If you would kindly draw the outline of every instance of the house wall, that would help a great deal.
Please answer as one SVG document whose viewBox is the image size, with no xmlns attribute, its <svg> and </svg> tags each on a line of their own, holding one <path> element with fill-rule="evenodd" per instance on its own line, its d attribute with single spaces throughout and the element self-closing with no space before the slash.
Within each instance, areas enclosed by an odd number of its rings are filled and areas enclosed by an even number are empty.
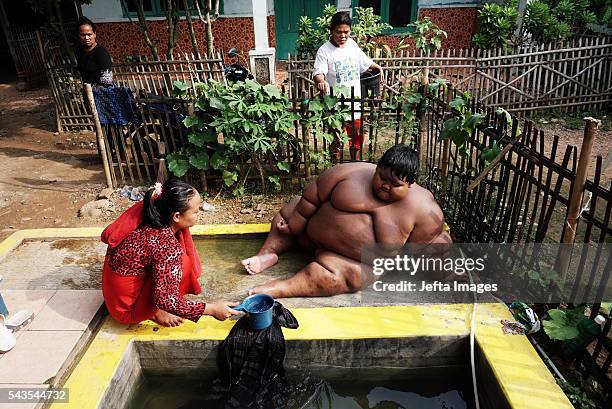
<svg viewBox="0 0 612 409">
<path fill-rule="evenodd" d="M 126 56 L 143 55 L 149 56 L 150 52 L 143 39 L 139 28 L 123 16 L 119 0 L 95 0 L 89 5 L 83 5 L 84 14 L 98 24 L 98 42 L 107 48 L 115 61 L 122 61 Z M 432 0 L 418 0 L 418 18 L 428 16 L 449 34 L 443 44 L 443 48 L 466 48 L 471 46 L 471 38 L 477 29 L 477 18 L 478 6 L 482 4 L 483 0 L 456 0 L 452 1 Z M 239 49 L 246 57 L 249 50 L 254 48 L 255 43 L 254 39 L 252 14 L 250 10 L 252 0 L 224 0 L 223 14 L 212 24 L 216 50 L 226 52 L 233 47 Z M 167 28 L 163 17 L 149 18 L 149 29 L 152 38 L 156 41 L 159 53 L 163 55 L 166 49 L 167 35 Z M 193 53 L 186 23 L 183 19 L 181 23 L 181 32 L 174 53 Z M 270 47 L 275 47 L 274 10 L 274 0 L 267 0 L 268 18 L 268 34 Z M 201 52 L 205 50 L 205 27 L 198 19 L 194 21 Z M 352 0 L 338 0 L 338 9 L 350 9 Z M 397 36 L 382 36 L 391 44 L 396 44 L 401 38 Z"/>
</svg>

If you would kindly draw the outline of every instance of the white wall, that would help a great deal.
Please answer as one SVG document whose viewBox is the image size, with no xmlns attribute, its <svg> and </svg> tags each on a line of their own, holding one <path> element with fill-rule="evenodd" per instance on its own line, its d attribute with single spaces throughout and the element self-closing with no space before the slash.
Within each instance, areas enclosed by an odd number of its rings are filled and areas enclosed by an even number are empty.
<svg viewBox="0 0 612 409">
<path fill-rule="evenodd" d="M 123 16 L 120 0 L 93 0 L 91 5 L 82 5 L 83 14 L 95 22 L 113 22 L 130 21 Z M 252 5 L 251 0 L 224 0 L 224 12 L 222 16 L 227 17 L 252 17 Z M 268 15 L 274 15 L 274 0 L 266 0 L 267 4 L 267 9 Z M 161 20 L 165 17 L 158 17 L 149 19 L 153 20 Z M 340 1 L 348 1 L 350 4 L 350 0 L 342 0 Z M 286 2 L 291 0 L 282 0 Z"/>
<path fill-rule="evenodd" d="M 91 5 L 82 5 L 83 14 L 95 22 L 109 22 L 128 21 L 128 19 L 123 17 L 120 0 L 93 0 Z M 224 0 L 224 12 L 222 16 L 227 17 L 252 17 L 252 5 L 251 0 Z M 418 8 L 437 7 L 455 7 L 476 6 L 491 0 L 418 0 Z M 338 10 L 349 10 L 352 4 L 351 0 L 337 0 Z M 274 15 L 274 0 L 266 0 L 268 15 Z M 165 17 L 159 17 L 150 19 L 154 20 L 161 20 Z M 282 1 L 292 1 L 290 0 L 279 0 Z"/>
<path fill-rule="evenodd" d="M 337 9 L 340 10 L 347 10 L 351 9 L 352 5 L 352 1 L 350 0 L 337 0 Z"/>
<path fill-rule="evenodd" d="M 86 4 L 82 5 L 83 15 L 95 22 L 99 22 L 120 21 L 116 19 L 123 19 L 123 15 L 120 0 L 93 0 L 91 4 L 87 5 Z"/>
</svg>

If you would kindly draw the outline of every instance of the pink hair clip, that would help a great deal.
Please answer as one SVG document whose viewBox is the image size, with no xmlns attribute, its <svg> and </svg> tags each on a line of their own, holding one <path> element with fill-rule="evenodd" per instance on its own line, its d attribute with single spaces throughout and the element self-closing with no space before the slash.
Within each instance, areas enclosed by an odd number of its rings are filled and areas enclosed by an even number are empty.
<svg viewBox="0 0 612 409">
<path fill-rule="evenodd" d="M 154 190 L 152 196 L 153 199 L 158 199 L 162 194 L 162 184 L 158 182 L 159 183 L 155 183 L 154 188 Z"/>
</svg>

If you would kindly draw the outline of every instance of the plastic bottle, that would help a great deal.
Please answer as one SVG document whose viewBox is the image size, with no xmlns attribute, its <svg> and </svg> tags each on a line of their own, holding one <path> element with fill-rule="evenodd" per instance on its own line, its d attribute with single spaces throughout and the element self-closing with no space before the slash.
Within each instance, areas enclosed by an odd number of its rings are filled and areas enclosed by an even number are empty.
<svg viewBox="0 0 612 409">
<path fill-rule="evenodd" d="M 561 354 L 565 360 L 571 361 L 577 358 L 586 348 L 592 341 L 601 335 L 601 327 L 599 323 L 593 320 L 587 319 L 583 319 L 578 323 L 577 328 L 579 332 L 578 336 L 563 343 Z"/>
</svg>

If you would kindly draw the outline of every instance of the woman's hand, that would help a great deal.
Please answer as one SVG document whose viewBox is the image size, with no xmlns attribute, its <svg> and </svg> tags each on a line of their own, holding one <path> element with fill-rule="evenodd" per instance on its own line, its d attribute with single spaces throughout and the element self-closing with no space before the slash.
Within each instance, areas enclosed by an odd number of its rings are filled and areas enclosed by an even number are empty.
<svg viewBox="0 0 612 409">
<path fill-rule="evenodd" d="M 239 304 L 238 302 L 219 301 L 214 303 L 207 303 L 205 309 L 204 314 L 209 315 L 220 321 L 224 321 L 231 316 L 240 314 L 240 312 L 230 308 Z"/>
</svg>

